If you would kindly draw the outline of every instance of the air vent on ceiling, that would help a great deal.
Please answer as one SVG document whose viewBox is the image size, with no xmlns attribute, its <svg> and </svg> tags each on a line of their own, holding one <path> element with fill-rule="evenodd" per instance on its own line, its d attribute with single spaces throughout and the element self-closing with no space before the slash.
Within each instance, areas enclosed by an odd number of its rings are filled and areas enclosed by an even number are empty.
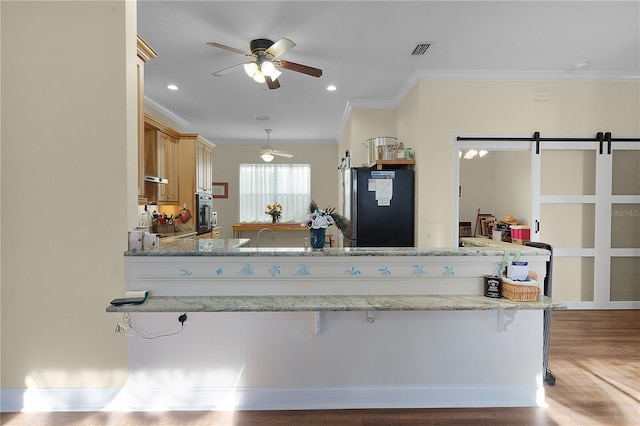
<svg viewBox="0 0 640 426">
<path fill-rule="evenodd" d="M 411 54 L 413 56 L 415 56 L 424 55 L 429 47 L 431 46 L 431 43 L 418 43 Z"/>
</svg>

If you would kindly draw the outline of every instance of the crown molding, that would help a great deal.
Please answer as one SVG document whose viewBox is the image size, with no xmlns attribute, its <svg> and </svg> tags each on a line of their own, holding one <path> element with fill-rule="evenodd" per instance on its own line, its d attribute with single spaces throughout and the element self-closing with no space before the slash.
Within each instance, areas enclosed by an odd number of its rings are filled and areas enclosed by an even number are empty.
<svg viewBox="0 0 640 426">
<path fill-rule="evenodd" d="M 539 71 L 504 71 L 482 70 L 469 71 L 447 70 L 417 70 L 409 76 L 400 89 L 396 97 L 388 100 L 380 99 L 354 99 L 348 100 L 337 135 L 341 135 L 353 108 L 397 108 L 418 82 L 427 81 L 482 81 L 486 82 L 531 81 L 583 82 L 640 82 L 640 74 L 634 74 L 619 72 L 606 73 L 582 71 L 578 72 L 551 71 L 547 72 Z"/>
<path fill-rule="evenodd" d="M 139 35 L 137 35 L 137 56 L 145 62 L 147 62 L 152 59 L 158 56 L 157 52 Z"/>
<path fill-rule="evenodd" d="M 152 99 L 144 95 L 144 103 L 149 106 L 155 109 L 167 117 L 176 122 L 186 129 L 189 124 L 189 122 L 184 119 L 171 111 Z"/>
<path fill-rule="evenodd" d="M 640 75 L 627 73 L 574 72 L 554 71 L 504 71 L 482 70 L 467 71 L 447 70 L 417 70 L 407 79 L 400 89 L 396 98 L 388 103 L 394 107 L 398 106 L 415 86 L 418 82 L 427 81 L 468 81 L 491 82 L 536 81 L 579 82 L 640 82 Z M 369 107 L 376 108 L 380 101 L 374 100 Z M 366 101 L 360 102 L 365 108 Z"/>
</svg>

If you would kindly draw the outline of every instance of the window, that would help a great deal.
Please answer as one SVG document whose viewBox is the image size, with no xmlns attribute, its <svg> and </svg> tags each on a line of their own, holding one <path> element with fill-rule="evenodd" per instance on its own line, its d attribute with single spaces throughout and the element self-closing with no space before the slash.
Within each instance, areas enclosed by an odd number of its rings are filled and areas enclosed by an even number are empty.
<svg viewBox="0 0 640 426">
<path fill-rule="evenodd" d="M 270 222 L 270 217 L 264 213 L 268 204 L 279 202 L 283 207 L 282 222 L 301 222 L 306 215 L 311 198 L 310 193 L 310 182 L 311 168 L 309 164 L 239 164 L 239 219 L 240 223 L 257 222 Z"/>
</svg>

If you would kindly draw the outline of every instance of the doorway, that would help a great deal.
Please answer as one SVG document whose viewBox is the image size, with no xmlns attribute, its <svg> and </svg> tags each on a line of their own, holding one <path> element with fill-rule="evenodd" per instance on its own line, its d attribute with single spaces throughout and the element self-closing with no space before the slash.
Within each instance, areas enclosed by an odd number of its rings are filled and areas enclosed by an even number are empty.
<svg viewBox="0 0 640 426">
<path fill-rule="evenodd" d="M 640 288 L 637 284 L 637 278 L 640 274 L 640 143 L 637 139 L 610 143 L 610 152 L 591 142 L 570 141 L 540 142 L 540 154 L 536 153 L 533 142 L 499 141 L 457 141 L 456 167 L 458 179 L 456 183 L 458 221 L 474 222 L 479 208 L 482 213 L 492 213 L 498 220 L 505 214 L 512 214 L 520 223 L 531 226 L 531 241 L 543 241 L 554 247 L 554 297 L 565 302 L 570 309 L 640 309 Z M 490 151 L 482 158 L 464 159 L 464 152 L 470 149 Z M 458 240 L 458 226 L 454 237 Z"/>
<path fill-rule="evenodd" d="M 530 225 L 532 221 L 531 142 L 473 141 L 457 141 L 456 163 L 457 173 L 457 193 L 455 210 L 458 214 L 458 222 L 470 222 L 472 235 L 475 230 L 475 225 L 478 212 L 494 215 L 498 221 L 506 215 L 512 215 L 517 219 L 519 224 Z M 470 149 L 479 152 L 472 158 L 464 158 Z M 456 227 L 454 241 L 458 241 L 460 228 Z M 480 156 L 480 151 L 486 151 L 486 155 Z"/>
</svg>

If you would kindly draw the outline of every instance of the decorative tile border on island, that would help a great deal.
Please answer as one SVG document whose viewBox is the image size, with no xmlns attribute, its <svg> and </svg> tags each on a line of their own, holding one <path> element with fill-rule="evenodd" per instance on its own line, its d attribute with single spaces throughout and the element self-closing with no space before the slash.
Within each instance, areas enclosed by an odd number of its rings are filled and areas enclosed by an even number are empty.
<svg viewBox="0 0 640 426">
<path fill-rule="evenodd" d="M 413 294 L 483 294 L 484 276 L 499 273 L 504 255 L 504 250 L 489 248 L 420 249 L 414 248 L 330 248 L 320 251 L 297 249 L 262 249 L 230 248 L 221 243 L 220 248 L 208 248 L 202 242 L 177 240 L 155 252 L 125 253 L 127 290 L 148 290 L 155 296 L 275 295 L 332 295 Z M 521 260 L 528 260 L 531 269 L 538 273 L 540 281 L 544 278 L 549 254 L 546 250 L 527 248 L 520 253 Z"/>
</svg>

